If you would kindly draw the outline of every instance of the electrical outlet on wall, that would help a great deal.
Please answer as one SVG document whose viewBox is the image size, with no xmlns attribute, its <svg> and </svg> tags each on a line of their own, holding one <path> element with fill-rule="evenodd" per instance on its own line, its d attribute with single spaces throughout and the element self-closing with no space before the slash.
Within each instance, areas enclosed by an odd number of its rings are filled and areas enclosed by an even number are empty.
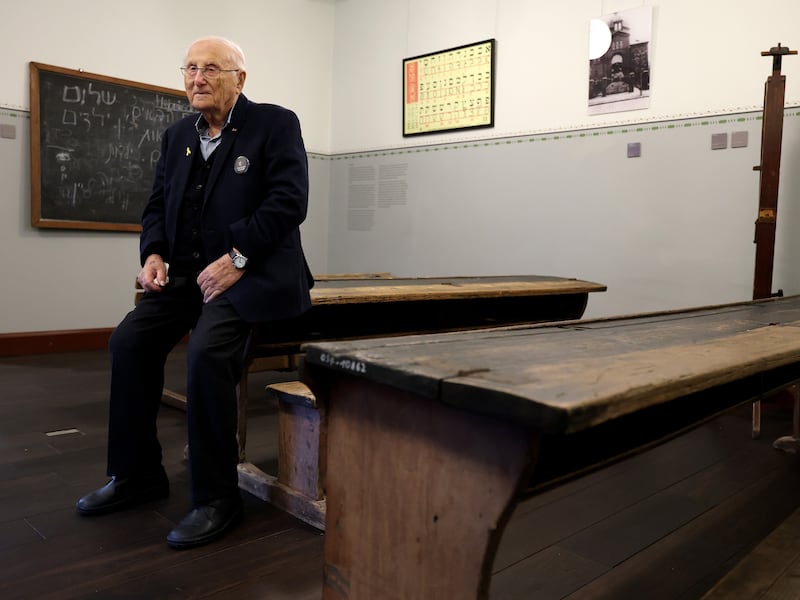
<svg viewBox="0 0 800 600">
<path fill-rule="evenodd" d="M 747 147 L 748 143 L 748 131 L 740 131 L 731 133 L 731 148 L 738 148 Z"/>
<path fill-rule="evenodd" d="M 726 149 L 728 141 L 728 133 L 717 133 L 712 135 L 711 140 L 711 149 L 713 150 Z"/>
</svg>

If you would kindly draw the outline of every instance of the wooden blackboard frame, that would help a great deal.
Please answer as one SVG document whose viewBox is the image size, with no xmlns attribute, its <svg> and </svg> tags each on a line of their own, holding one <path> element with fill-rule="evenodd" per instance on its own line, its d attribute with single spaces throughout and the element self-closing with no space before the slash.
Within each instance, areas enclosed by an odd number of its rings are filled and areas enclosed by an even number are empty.
<svg viewBox="0 0 800 600">
<path fill-rule="evenodd" d="M 72 229 L 141 232 L 139 217 L 150 193 L 154 160 L 160 149 L 160 134 L 174 121 L 193 112 L 184 92 L 174 89 L 30 61 L 31 143 L 31 225 L 40 228 Z M 135 187 L 122 176 L 109 176 L 105 173 L 62 185 L 61 181 L 68 178 L 68 168 L 79 163 L 72 158 L 78 151 L 91 155 L 84 158 L 85 163 L 109 165 L 111 153 L 104 161 L 97 155 L 97 131 L 107 136 L 110 128 L 103 131 L 106 121 L 117 121 L 115 126 L 124 150 L 114 153 L 115 164 L 110 166 L 117 174 L 126 169 L 137 174 Z M 55 150 L 59 145 L 53 142 L 54 133 L 46 121 L 49 109 L 51 115 L 60 110 L 65 116 L 59 122 L 60 131 L 70 136 L 68 148 Z M 152 101 L 159 105 L 150 110 L 150 123 L 144 117 L 132 123 L 129 117 L 133 110 L 132 99 L 136 99 L 138 115 L 143 114 L 141 102 Z M 147 136 L 148 157 L 136 156 L 143 143 L 129 144 L 122 138 L 138 127 L 136 134 L 140 140 Z M 71 82 L 70 86 L 62 85 L 62 98 L 57 98 L 45 88 L 55 80 Z M 58 155 L 60 174 L 50 165 L 43 165 L 43 151 Z M 75 111 L 60 106 L 59 102 L 71 102 L 82 108 Z M 53 181 L 53 171 L 60 180 Z M 91 202 L 102 209 L 91 208 Z M 124 215 L 117 203 L 127 211 Z M 102 179 L 102 187 L 96 183 Z M 105 107 L 106 113 L 99 114 Z"/>
</svg>

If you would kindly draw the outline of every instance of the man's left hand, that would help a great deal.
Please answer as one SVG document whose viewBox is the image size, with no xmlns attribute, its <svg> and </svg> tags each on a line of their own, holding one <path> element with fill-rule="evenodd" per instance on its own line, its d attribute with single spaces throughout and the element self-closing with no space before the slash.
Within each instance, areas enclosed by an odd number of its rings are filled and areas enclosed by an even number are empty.
<svg viewBox="0 0 800 600">
<path fill-rule="evenodd" d="M 243 276 L 244 272 L 234 267 L 229 256 L 226 254 L 221 257 L 207 266 L 198 276 L 196 281 L 203 295 L 203 300 L 206 304 L 217 297 L 231 287 Z"/>
</svg>

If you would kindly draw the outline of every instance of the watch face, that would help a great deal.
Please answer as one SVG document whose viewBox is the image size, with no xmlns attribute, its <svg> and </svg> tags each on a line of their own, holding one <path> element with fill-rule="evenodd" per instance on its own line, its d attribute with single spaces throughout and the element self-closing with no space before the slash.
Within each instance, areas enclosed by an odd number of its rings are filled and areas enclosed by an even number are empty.
<svg viewBox="0 0 800 600">
<path fill-rule="evenodd" d="M 241 269 L 245 267 L 247 261 L 245 257 L 241 255 L 237 255 L 233 257 L 233 263 L 236 268 Z"/>
</svg>

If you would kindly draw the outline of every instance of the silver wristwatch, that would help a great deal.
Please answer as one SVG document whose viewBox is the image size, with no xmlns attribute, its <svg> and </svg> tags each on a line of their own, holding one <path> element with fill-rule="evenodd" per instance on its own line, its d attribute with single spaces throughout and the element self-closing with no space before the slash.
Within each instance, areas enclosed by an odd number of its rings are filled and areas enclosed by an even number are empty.
<svg viewBox="0 0 800 600">
<path fill-rule="evenodd" d="M 249 259 L 236 250 L 231 248 L 229 255 L 235 268 L 240 270 L 245 268 Z"/>
</svg>

